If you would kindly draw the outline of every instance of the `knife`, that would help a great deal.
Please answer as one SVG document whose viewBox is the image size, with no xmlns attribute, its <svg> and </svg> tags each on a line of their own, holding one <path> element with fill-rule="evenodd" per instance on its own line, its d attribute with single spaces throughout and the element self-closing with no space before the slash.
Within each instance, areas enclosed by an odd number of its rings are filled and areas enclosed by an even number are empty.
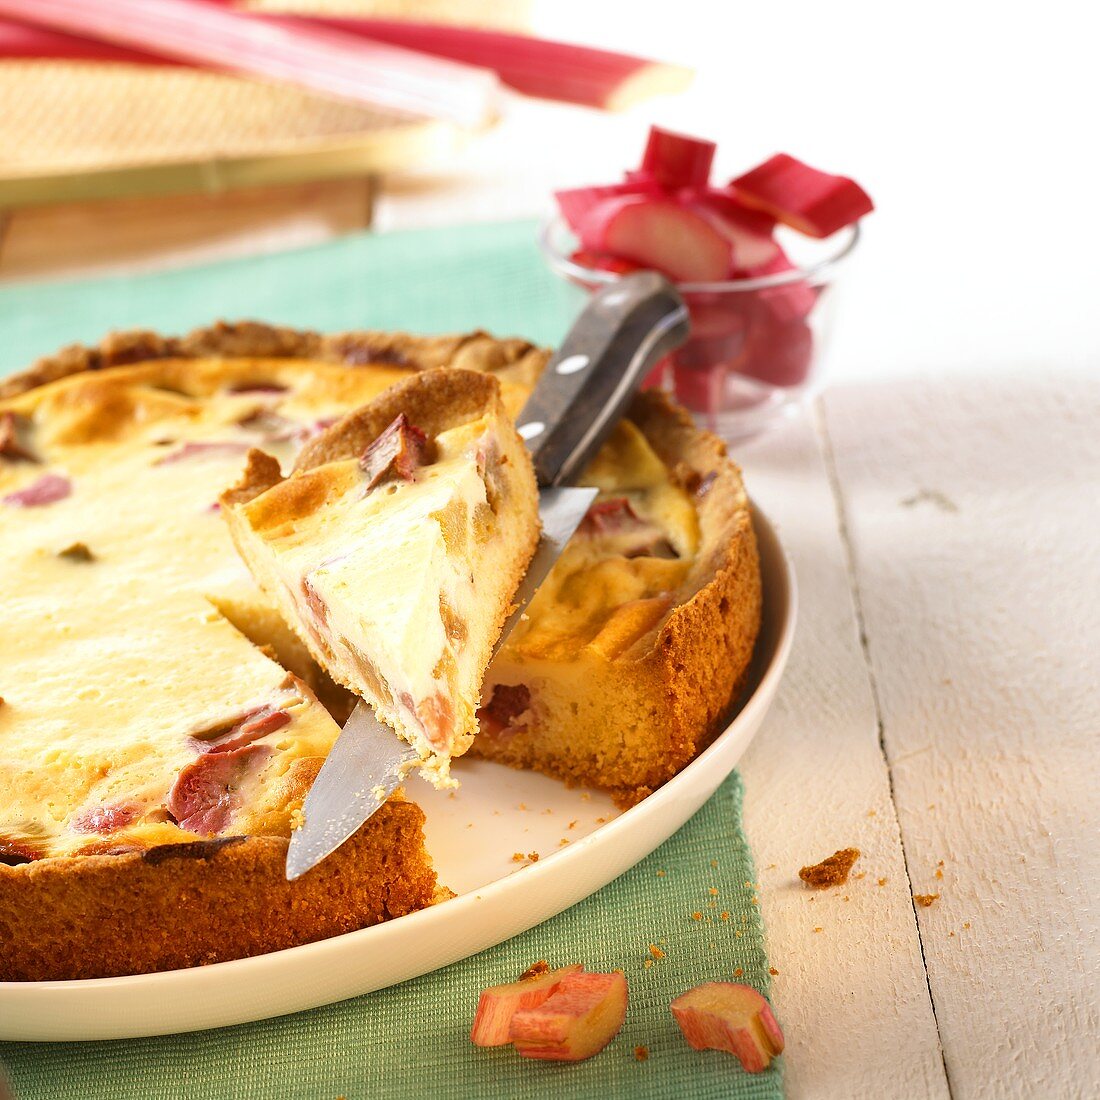
<svg viewBox="0 0 1100 1100">
<path fill-rule="evenodd" d="M 529 448 L 540 489 L 538 505 L 543 534 L 513 601 L 516 608 L 506 622 L 494 652 L 503 644 L 588 510 L 598 490 L 566 487 L 582 472 L 625 411 L 646 376 L 659 360 L 686 341 L 689 332 L 688 311 L 674 286 L 656 273 L 644 272 L 625 277 L 593 295 L 544 371 L 515 425 Z M 360 700 L 329 753 L 303 803 L 303 824 L 291 834 L 286 863 L 287 880 L 296 880 L 346 841 L 386 800 L 420 759 L 416 750 L 375 717 L 370 707 Z"/>
</svg>

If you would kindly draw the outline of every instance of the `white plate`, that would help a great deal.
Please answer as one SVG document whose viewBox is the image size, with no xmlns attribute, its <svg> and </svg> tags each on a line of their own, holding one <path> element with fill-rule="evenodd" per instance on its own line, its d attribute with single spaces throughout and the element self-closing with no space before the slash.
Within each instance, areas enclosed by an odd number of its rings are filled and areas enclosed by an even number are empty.
<svg viewBox="0 0 1100 1100">
<path fill-rule="evenodd" d="M 427 842 L 441 880 L 460 895 L 449 902 L 378 926 L 267 955 L 171 972 L 93 980 L 0 984 L 0 1040 L 44 1041 L 113 1039 L 189 1031 L 237 1024 L 308 1009 L 383 988 L 455 962 L 529 929 L 600 889 L 655 849 L 691 817 L 735 767 L 774 698 L 793 638 L 796 600 L 793 572 L 769 523 L 757 509 L 753 515 L 760 547 L 764 589 L 764 621 L 747 698 L 723 734 L 680 774 L 636 806 L 619 815 L 605 795 L 568 789 L 556 781 L 481 761 L 460 761 L 461 790 L 453 797 L 422 785 L 409 792 L 427 812 Z M 519 851 L 540 853 L 537 863 L 513 861 Z"/>
</svg>

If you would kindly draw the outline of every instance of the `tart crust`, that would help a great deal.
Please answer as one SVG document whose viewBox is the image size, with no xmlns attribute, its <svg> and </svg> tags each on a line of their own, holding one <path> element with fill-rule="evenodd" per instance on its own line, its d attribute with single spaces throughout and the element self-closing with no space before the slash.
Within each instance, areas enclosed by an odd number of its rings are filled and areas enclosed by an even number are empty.
<svg viewBox="0 0 1100 1100">
<path fill-rule="evenodd" d="M 143 852 L 49 858 L 13 867 L 0 864 L 0 981 L 33 981 L 94 978 L 177 969 L 271 952 L 352 931 L 424 908 L 436 899 L 436 878 L 422 845 L 423 812 L 413 803 L 391 800 L 335 853 L 293 884 L 285 879 L 286 838 L 276 837 L 228 837 L 155 847 Z"/>
<path fill-rule="evenodd" d="M 631 619 L 612 620 L 578 656 L 574 676 L 597 686 L 591 700 L 599 715 L 594 744 L 583 744 L 584 722 L 573 721 L 574 735 L 568 739 L 518 734 L 500 741 L 484 735 L 475 740 L 471 753 L 517 767 L 540 771 L 574 784 L 597 786 L 609 791 L 623 808 L 635 804 L 680 771 L 719 731 L 722 719 L 745 685 L 761 618 L 762 598 L 758 553 L 748 503 L 738 467 L 729 459 L 724 442 L 696 426 L 690 416 L 658 391 L 646 391 L 635 400 L 628 414 L 683 488 L 696 499 L 700 526 L 700 546 L 691 569 L 671 599 L 669 611 L 640 632 Z M 498 662 L 490 670 L 505 683 L 524 677 L 525 667 L 502 668 Z M 592 760 L 599 758 L 599 774 L 592 774 Z"/>
</svg>

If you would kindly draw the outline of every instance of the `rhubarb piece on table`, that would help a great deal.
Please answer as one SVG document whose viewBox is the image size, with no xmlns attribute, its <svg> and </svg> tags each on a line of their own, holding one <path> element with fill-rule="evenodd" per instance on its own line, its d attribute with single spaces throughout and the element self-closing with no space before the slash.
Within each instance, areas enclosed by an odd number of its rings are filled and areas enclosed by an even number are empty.
<svg viewBox="0 0 1100 1100">
<path fill-rule="evenodd" d="M 556 992 L 566 977 L 583 971 L 583 966 L 579 964 L 552 970 L 543 962 L 533 967 L 516 982 L 491 987 L 481 992 L 470 1036 L 475 1045 L 486 1047 L 506 1045 L 512 1041 L 510 1033 L 512 1021 L 517 1012 L 538 1008 Z"/>
<path fill-rule="evenodd" d="M 650 130 L 640 169 L 640 175 L 649 177 L 662 187 L 671 190 L 684 187 L 705 187 L 708 181 L 716 147 L 715 143 L 653 126 Z"/>
<path fill-rule="evenodd" d="M 328 674 L 360 697 L 417 750 L 426 778 L 447 785 L 450 759 L 466 751 L 477 730 L 476 713 L 485 669 L 538 539 L 537 489 L 528 451 L 503 407 L 498 381 L 481 372 L 447 369 L 423 372 L 400 383 L 319 434 L 303 448 L 289 477 L 284 477 L 275 458 L 253 449 L 241 481 L 219 498 L 234 541 L 257 581 Z"/>
<path fill-rule="evenodd" d="M 772 1059 L 780 1054 L 784 1047 L 784 1037 L 767 1000 L 753 988 L 742 984 L 715 982 L 701 985 L 672 1000 L 671 1010 L 687 1042 L 695 1050 L 713 1049 L 727 1052 L 737 1057 L 746 1071 L 754 1073 L 767 1069 Z"/>
<path fill-rule="evenodd" d="M 624 196 L 606 200 L 591 209 L 578 229 L 582 246 L 588 250 L 609 254 L 661 272 L 675 281 L 698 282 L 720 281 L 728 277 L 731 267 L 731 252 L 729 242 L 707 217 L 671 201 L 638 196 Z"/>
<path fill-rule="evenodd" d="M 786 154 L 777 154 L 767 161 L 732 181 L 731 186 L 742 203 L 766 212 L 778 220 L 812 237 L 823 238 L 856 221 L 873 210 L 873 203 L 864 190 L 852 179 L 821 172 Z"/>
<path fill-rule="evenodd" d="M 512 1018 L 510 1036 L 515 1048 L 522 1056 L 541 1060 L 574 1062 L 587 1059 L 603 1050 L 619 1032 L 625 1019 L 628 996 L 626 979 L 621 972 L 602 974 L 583 972 L 565 976 L 554 993 L 538 1007 L 519 1011 Z"/>
</svg>

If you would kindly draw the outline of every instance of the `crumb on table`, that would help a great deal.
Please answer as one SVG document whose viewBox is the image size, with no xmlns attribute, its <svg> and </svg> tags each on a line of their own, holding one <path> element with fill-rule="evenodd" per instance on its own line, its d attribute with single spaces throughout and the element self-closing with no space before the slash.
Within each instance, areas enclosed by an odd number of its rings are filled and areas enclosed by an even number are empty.
<svg viewBox="0 0 1100 1100">
<path fill-rule="evenodd" d="M 941 896 L 937 893 L 931 894 L 917 894 L 913 895 L 913 899 L 916 904 L 922 907 L 927 908 L 933 905 Z"/>
<path fill-rule="evenodd" d="M 642 1062 L 646 1061 L 649 1056 L 649 1050 L 647 1046 L 643 1045 L 639 1045 L 634 1048 L 634 1056 L 637 1061 Z"/>
<path fill-rule="evenodd" d="M 817 864 L 802 867 L 799 873 L 799 878 L 812 889 L 821 889 L 843 884 L 847 882 L 850 871 L 860 856 L 860 851 L 855 848 L 844 848 Z"/>
</svg>

